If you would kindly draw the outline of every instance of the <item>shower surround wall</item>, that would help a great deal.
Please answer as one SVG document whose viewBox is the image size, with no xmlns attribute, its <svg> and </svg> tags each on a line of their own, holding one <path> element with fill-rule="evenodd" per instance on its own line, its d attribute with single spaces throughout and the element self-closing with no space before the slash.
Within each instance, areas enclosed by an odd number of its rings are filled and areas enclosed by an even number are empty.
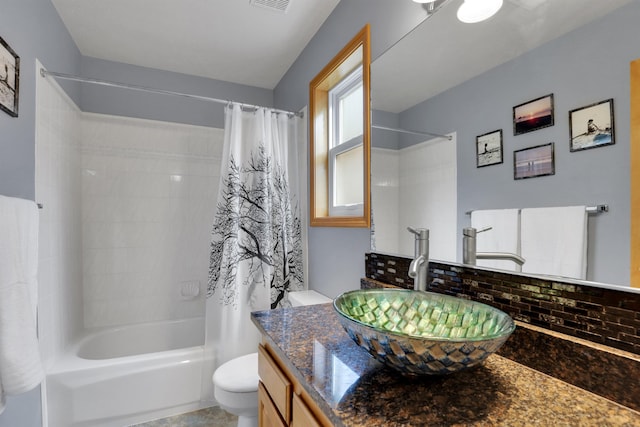
<svg viewBox="0 0 640 427">
<path fill-rule="evenodd" d="M 82 114 L 82 203 L 84 324 L 87 328 L 204 316 L 206 283 L 208 272 L 210 233 L 219 181 L 223 130 L 205 127 L 95 114 Z"/>
<path fill-rule="evenodd" d="M 61 354 L 88 328 L 204 316 L 204 292 L 208 270 L 209 239 L 218 185 L 223 130 L 212 128 L 81 112 L 54 80 L 38 78 L 37 82 L 36 123 L 36 200 L 44 206 L 40 212 L 39 329 L 41 351 L 46 368 L 51 368 L 57 355 Z M 182 295 L 180 286 L 185 283 L 199 285 L 200 295 L 192 299 Z"/>
<path fill-rule="evenodd" d="M 452 140 L 434 139 L 399 150 L 373 147 L 371 155 L 372 171 L 372 193 L 376 248 L 379 252 L 414 255 L 414 236 L 406 230 L 407 226 L 430 229 L 430 258 L 449 260 L 455 260 L 457 252 L 456 236 L 457 186 L 456 143 L 456 135 L 452 133 Z"/>
<path fill-rule="evenodd" d="M 81 227 L 80 140 L 81 112 L 56 82 L 39 78 L 36 82 L 36 113 L 35 200 L 43 206 L 40 213 L 38 282 L 39 286 L 38 321 L 40 349 L 45 369 L 52 367 L 55 356 L 63 351 L 82 328 L 82 242 Z"/>
</svg>

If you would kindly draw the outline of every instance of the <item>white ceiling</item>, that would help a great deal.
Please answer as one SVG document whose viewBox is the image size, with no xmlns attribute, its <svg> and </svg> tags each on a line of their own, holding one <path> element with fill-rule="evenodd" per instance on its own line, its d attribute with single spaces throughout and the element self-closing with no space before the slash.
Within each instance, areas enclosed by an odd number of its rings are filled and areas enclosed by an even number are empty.
<svg viewBox="0 0 640 427">
<path fill-rule="evenodd" d="M 633 0 L 507 0 L 497 15 L 485 22 L 474 24 L 463 24 L 456 19 L 456 12 L 463 0 L 450 0 L 401 41 L 375 60 L 372 65 L 372 109 L 398 113 L 526 52 L 596 19 Z"/>
<path fill-rule="evenodd" d="M 113 61 L 182 73 L 270 89 L 274 88 L 340 0 L 291 0 L 286 13 L 252 5 L 248 0 L 51 0 L 83 55 Z"/>
</svg>

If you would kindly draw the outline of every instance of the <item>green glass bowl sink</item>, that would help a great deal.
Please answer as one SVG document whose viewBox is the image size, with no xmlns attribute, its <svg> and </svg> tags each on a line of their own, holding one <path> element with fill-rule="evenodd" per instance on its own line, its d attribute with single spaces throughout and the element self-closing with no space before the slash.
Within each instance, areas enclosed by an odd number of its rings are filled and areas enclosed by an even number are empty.
<svg viewBox="0 0 640 427">
<path fill-rule="evenodd" d="M 443 375 L 467 369 L 482 363 L 488 356 L 498 350 L 515 329 L 515 324 L 509 315 L 493 307 L 477 302 L 436 293 L 406 290 L 362 289 L 343 293 L 335 299 L 333 304 L 342 325 L 350 337 L 379 361 L 407 375 Z"/>
</svg>

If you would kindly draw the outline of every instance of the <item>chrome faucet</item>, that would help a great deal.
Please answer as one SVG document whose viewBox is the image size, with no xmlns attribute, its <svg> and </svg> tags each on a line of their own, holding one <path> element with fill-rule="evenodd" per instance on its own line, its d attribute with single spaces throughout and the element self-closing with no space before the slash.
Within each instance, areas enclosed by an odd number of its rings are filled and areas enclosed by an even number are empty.
<svg viewBox="0 0 640 427">
<path fill-rule="evenodd" d="M 521 271 L 521 266 L 525 263 L 525 259 L 515 253 L 501 252 L 477 252 L 476 234 L 492 229 L 492 227 L 488 227 L 478 230 L 472 227 L 463 228 L 463 263 L 465 264 L 476 265 L 476 259 L 511 260 L 517 264 L 517 271 Z"/>
<path fill-rule="evenodd" d="M 429 231 L 428 229 L 408 227 L 406 229 L 415 235 L 415 255 L 409 267 L 408 276 L 414 279 L 414 290 L 427 291 L 429 244 Z"/>
</svg>

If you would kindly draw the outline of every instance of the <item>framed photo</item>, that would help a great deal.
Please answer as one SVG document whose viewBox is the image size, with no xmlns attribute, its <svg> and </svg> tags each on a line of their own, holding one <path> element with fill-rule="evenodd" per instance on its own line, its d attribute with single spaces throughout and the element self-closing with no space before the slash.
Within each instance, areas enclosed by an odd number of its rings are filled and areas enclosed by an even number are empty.
<svg viewBox="0 0 640 427">
<path fill-rule="evenodd" d="M 544 144 L 520 150 L 514 151 L 514 179 L 516 180 L 556 174 L 555 173 L 554 144 L 552 141 L 551 143 Z"/>
<path fill-rule="evenodd" d="M 570 150 L 571 152 L 615 144 L 614 124 L 613 99 L 608 99 L 603 101 L 583 107 L 569 111 L 570 137 Z"/>
<path fill-rule="evenodd" d="M 553 93 L 513 107 L 513 119 L 514 135 L 518 135 L 554 125 L 554 110 Z"/>
<path fill-rule="evenodd" d="M 18 117 L 19 77 L 19 67 L 20 63 L 19 58 L 6 42 L 0 36 L 0 109 L 4 111 L 8 114 L 14 117 Z"/>
<path fill-rule="evenodd" d="M 502 128 L 476 137 L 477 168 L 491 165 L 503 163 L 503 141 Z"/>
</svg>

